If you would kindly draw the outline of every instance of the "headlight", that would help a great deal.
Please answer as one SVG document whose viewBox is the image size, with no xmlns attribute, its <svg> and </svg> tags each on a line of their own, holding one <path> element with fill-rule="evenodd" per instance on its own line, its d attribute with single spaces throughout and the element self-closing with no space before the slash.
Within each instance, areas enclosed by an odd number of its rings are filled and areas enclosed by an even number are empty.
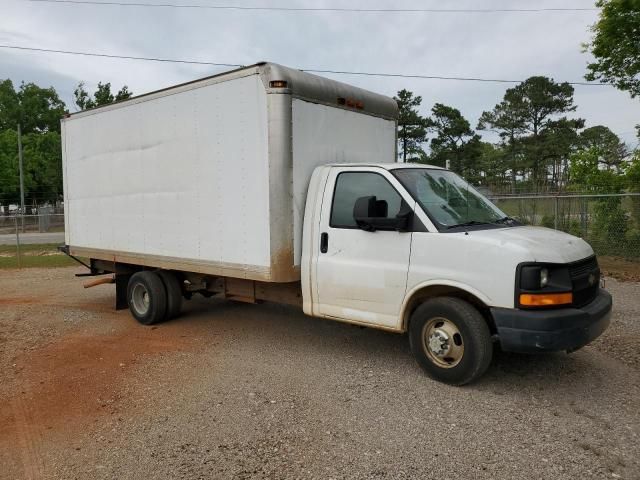
<svg viewBox="0 0 640 480">
<path fill-rule="evenodd" d="M 530 308 L 541 307 L 549 307 L 565 305 L 569 305 L 573 303 L 572 283 L 569 271 L 565 265 L 553 264 L 540 264 L 530 263 L 519 265 L 516 281 L 516 303 L 518 307 Z"/>
<path fill-rule="evenodd" d="M 540 287 L 543 288 L 547 286 L 549 278 L 549 272 L 547 268 L 541 268 L 540 271 Z"/>
</svg>

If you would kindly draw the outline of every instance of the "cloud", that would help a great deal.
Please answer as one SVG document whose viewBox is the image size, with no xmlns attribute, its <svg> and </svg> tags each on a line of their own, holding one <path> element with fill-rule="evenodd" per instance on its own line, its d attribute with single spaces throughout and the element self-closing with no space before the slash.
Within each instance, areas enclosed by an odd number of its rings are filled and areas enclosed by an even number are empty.
<svg viewBox="0 0 640 480">
<path fill-rule="evenodd" d="M 580 44 L 589 38 L 588 26 L 596 20 L 596 12 L 461 14 L 405 14 L 260 12 L 51 4 L 9 1 L 3 5 L 3 20 L 0 38 L 3 43 L 48 48 L 247 64 L 263 60 L 275 61 L 293 67 L 520 79 L 542 74 L 558 80 L 582 80 L 588 56 L 581 52 Z M 116 89 L 125 84 L 138 94 L 219 72 L 221 68 L 8 51 L 0 49 L 0 77 L 54 85 L 69 105 L 76 82 L 83 80 L 91 87 L 99 81 L 109 81 Z M 491 109 L 501 98 L 508 85 L 409 79 L 327 75 L 390 96 L 402 88 L 407 88 L 422 96 L 425 114 L 436 101 L 455 106 L 474 124 L 483 110 Z M 584 117 L 589 125 L 606 124 L 629 141 L 634 139 L 633 126 L 640 121 L 640 102 L 610 87 L 576 87 L 577 115 Z M 385 7 L 384 2 L 359 0 L 350 5 L 356 7 Z M 399 8 L 425 6 L 424 2 L 406 0 L 394 3 Z M 455 8 L 478 7 L 472 0 L 458 0 Z M 504 2 L 485 0 L 483 8 L 504 7 Z M 527 0 L 511 0 L 508 7 L 529 7 Z M 548 0 L 537 2 L 539 7 L 555 7 L 557 3 Z M 325 0 L 313 6 L 336 6 Z M 306 5 L 301 1 L 289 1 L 287 5 Z M 248 0 L 243 5 L 262 5 Z"/>
</svg>

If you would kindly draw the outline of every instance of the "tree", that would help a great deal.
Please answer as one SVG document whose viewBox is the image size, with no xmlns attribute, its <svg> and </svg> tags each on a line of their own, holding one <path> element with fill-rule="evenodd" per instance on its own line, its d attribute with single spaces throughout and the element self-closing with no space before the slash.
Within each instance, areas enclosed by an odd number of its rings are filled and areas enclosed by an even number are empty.
<svg viewBox="0 0 640 480">
<path fill-rule="evenodd" d="M 629 230 L 629 226 L 624 208 L 622 206 L 621 197 L 603 197 L 595 201 L 592 230 L 589 240 L 596 250 L 602 253 L 614 254 L 625 250 L 625 238 Z M 615 172 L 599 168 L 600 162 L 600 153 L 596 147 L 592 147 L 573 154 L 570 161 L 570 173 L 573 184 L 576 189 L 593 193 L 621 193 L 625 185 L 625 178 Z"/>
<path fill-rule="evenodd" d="M 18 154 L 17 145 L 17 131 L 10 129 L 0 130 L 0 203 L 9 203 L 16 202 L 19 198 Z"/>
<path fill-rule="evenodd" d="M 507 152 L 508 162 L 504 165 L 505 171 L 508 170 L 510 174 L 512 193 L 516 193 L 516 182 L 518 171 L 522 170 L 521 161 L 521 155 L 519 155 L 520 146 L 519 139 L 526 132 L 525 125 L 525 120 L 521 112 L 525 107 L 519 103 L 524 99 L 511 88 L 505 94 L 503 101 L 495 106 L 492 111 L 486 111 L 481 114 L 477 128 L 479 130 L 490 130 L 498 133 L 501 139 L 504 151 Z"/>
<path fill-rule="evenodd" d="M 85 87 L 85 83 L 81 81 L 78 85 L 74 91 L 74 101 L 77 107 L 81 110 L 85 110 L 94 107 L 94 101 L 86 90 Z"/>
<path fill-rule="evenodd" d="M 23 135 L 22 139 L 24 155 L 24 175 L 25 197 L 26 204 L 39 203 L 46 201 L 56 201 L 62 192 L 61 144 L 59 132 L 49 132 L 38 133 L 34 132 Z M 8 129 L 0 132 L 0 203 L 18 203 L 20 198 L 19 181 L 17 139 L 17 131 Z"/>
<path fill-rule="evenodd" d="M 539 153 L 543 167 L 545 170 L 545 177 L 551 176 L 551 185 L 559 191 L 565 187 L 568 181 L 569 169 L 569 158 L 571 154 L 579 148 L 580 144 L 578 130 L 584 127 L 584 119 L 569 119 L 562 117 L 561 119 L 549 121 L 541 132 L 539 138 Z"/>
<path fill-rule="evenodd" d="M 128 99 L 128 98 L 132 97 L 133 93 L 129 91 L 127 86 L 125 84 L 117 93 L 115 97 L 116 102 Z"/>
<path fill-rule="evenodd" d="M 624 168 L 625 181 L 627 187 L 630 192 L 635 192 L 640 193 L 640 148 L 634 152 L 634 153 L 629 160 L 625 163 Z"/>
<path fill-rule="evenodd" d="M 48 201 L 55 202 L 62 195 L 62 171 L 61 136 L 56 132 L 46 132 L 41 134 L 33 133 L 28 134 L 23 138 L 25 185 L 27 203 L 38 204 Z"/>
<path fill-rule="evenodd" d="M 470 124 L 464 117 L 458 109 L 436 102 L 431 111 L 431 115 L 425 122 L 428 130 L 433 132 L 436 136 L 430 140 L 431 153 L 428 160 L 436 165 L 445 166 L 447 159 L 451 161 L 451 169 L 465 176 L 469 176 L 469 172 L 475 169 L 480 154 L 479 149 L 480 137 L 471 129 Z"/>
<path fill-rule="evenodd" d="M 573 87 L 567 83 L 556 83 L 552 79 L 542 76 L 534 76 L 506 91 L 502 102 L 494 107 L 493 111 L 483 113 L 478 127 L 483 129 L 491 127 L 498 131 L 512 153 L 512 163 L 511 168 L 513 187 L 515 188 L 516 171 L 519 167 L 524 178 L 529 172 L 533 189 L 537 189 L 547 181 L 547 177 L 551 174 L 554 181 L 558 181 L 556 164 L 562 160 L 566 166 L 572 144 L 570 140 L 575 139 L 578 128 L 583 127 L 583 120 L 579 119 L 570 120 L 559 115 L 574 111 L 576 107 L 573 103 Z M 563 144 L 564 150 L 558 149 Z"/>
<path fill-rule="evenodd" d="M 20 107 L 17 93 L 14 88 L 13 84 L 9 78 L 0 82 L 0 131 L 8 129 L 15 129 L 20 118 Z"/>
<path fill-rule="evenodd" d="M 132 92 L 129 91 L 127 86 L 125 84 L 114 96 L 111 91 L 111 85 L 109 82 L 105 83 L 99 82 L 96 89 L 92 97 L 86 90 L 84 82 L 80 82 L 74 91 L 75 104 L 80 110 L 84 110 L 110 104 L 119 101 L 126 100 L 132 96 Z"/>
<path fill-rule="evenodd" d="M 426 141 L 426 136 L 427 132 L 424 118 L 419 114 L 418 109 L 422 102 L 422 98 L 405 89 L 399 91 L 395 99 L 399 107 L 398 125 L 398 142 L 403 162 L 414 159 L 423 159 L 425 155 L 421 145 Z"/>
<path fill-rule="evenodd" d="M 587 149 L 594 148 L 599 157 L 599 164 L 608 170 L 614 170 L 619 172 L 625 159 L 630 154 L 626 146 L 615 133 L 605 126 L 597 125 L 586 129 L 580 133 L 580 143 L 583 148 Z"/>
<path fill-rule="evenodd" d="M 533 76 L 515 87 L 512 92 L 518 100 L 516 104 L 525 129 L 529 134 L 524 143 L 525 153 L 531 169 L 533 185 L 535 189 L 547 179 L 547 166 L 543 162 L 544 153 L 542 148 L 545 148 L 544 141 L 541 137 L 544 131 L 555 127 L 554 120 L 561 114 L 573 111 L 577 108 L 573 104 L 573 87 L 566 82 L 559 84 L 544 76 Z"/>
<path fill-rule="evenodd" d="M 15 129 L 20 122 L 23 134 L 37 132 L 60 131 L 60 119 L 65 112 L 65 105 L 53 87 L 47 88 L 42 88 L 32 83 L 22 83 L 19 89 L 15 90 L 12 81 L 8 79 L 0 82 L 0 130 Z"/>
<path fill-rule="evenodd" d="M 494 145 L 488 142 L 480 142 L 479 149 L 478 169 L 480 177 L 478 183 L 486 187 L 495 192 L 502 193 L 505 186 L 511 185 L 511 175 L 508 167 L 510 164 L 509 155 L 509 151 L 501 145 Z"/>
<path fill-rule="evenodd" d="M 640 94 L 640 0 L 598 0 L 595 5 L 601 9 L 599 20 L 591 28 L 594 35 L 590 42 L 583 46 L 595 57 L 595 61 L 587 65 L 588 72 L 585 76 L 586 80 L 593 81 L 598 80 L 603 83 L 613 83 L 618 89 L 628 91 L 633 98 Z"/>
<path fill-rule="evenodd" d="M 3 202 L 18 202 L 20 197 L 19 186 L 18 147 L 17 124 L 21 124 L 24 165 L 24 178 L 25 196 L 27 201 L 56 200 L 62 191 L 60 130 L 60 119 L 65 112 L 65 105 L 53 88 L 42 88 L 32 83 L 22 83 L 19 89 L 15 89 L 12 82 L 8 79 L 0 82 L 0 197 Z"/>
<path fill-rule="evenodd" d="M 632 193 L 640 193 L 640 150 L 638 148 L 624 166 L 624 176 L 627 190 Z M 636 196 L 632 196 L 630 199 L 631 205 L 631 216 L 635 223 L 636 227 L 635 231 L 638 238 L 632 240 L 632 243 L 637 244 L 640 242 L 640 197 Z"/>
</svg>

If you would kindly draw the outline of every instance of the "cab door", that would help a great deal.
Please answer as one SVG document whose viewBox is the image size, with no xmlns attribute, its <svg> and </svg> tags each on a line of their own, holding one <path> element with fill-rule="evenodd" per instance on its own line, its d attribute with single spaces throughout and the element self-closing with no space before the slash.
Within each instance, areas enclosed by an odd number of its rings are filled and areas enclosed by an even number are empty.
<svg viewBox="0 0 640 480">
<path fill-rule="evenodd" d="M 319 315 L 382 326 L 397 327 L 399 313 L 406 289 L 412 234 L 408 232 L 399 232 L 394 229 L 367 231 L 358 228 L 353 213 L 357 198 L 375 196 L 377 201 L 386 202 L 386 217 L 395 218 L 404 204 L 415 208 L 415 202 L 399 193 L 403 188 L 386 170 L 374 171 L 335 168 L 328 177 L 323 198 L 318 232 L 320 245 L 316 261 L 317 303 Z"/>
</svg>

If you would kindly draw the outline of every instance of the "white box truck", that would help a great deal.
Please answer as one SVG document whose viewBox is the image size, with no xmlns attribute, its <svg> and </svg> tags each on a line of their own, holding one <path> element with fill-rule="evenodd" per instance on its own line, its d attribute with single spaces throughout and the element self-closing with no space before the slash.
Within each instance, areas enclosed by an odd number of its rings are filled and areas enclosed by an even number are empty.
<svg viewBox="0 0 640 480">
<path fill-rule="evenodd" d="M 600 284 L 600 271 L 592 248 L 582 240 L 558 231 L 519 225 L 452 171 L 428 165 L 395 163 L 397 106 L 393 99 L 352 86 L 271 63 L 262 63 L 67 116 L 62 122 L 66 254 L 88 259 L 89 275 L 112 275 L 92 283 L 116 283 L 116 308 L 128 308 L 139 323 L 150 324 L 178 316 L 183 299 L 199 294 L 255 303 L 270 301 L 299 305 L 309 315 L 407 334 L 417 362 L 433 377 L 455 385 L 476 380 L 488 367 L 496 341 L 506 351 L 537 352 L 578 349 L 600 335 L 609 323 L 612 299 Z"/>
</svg>

